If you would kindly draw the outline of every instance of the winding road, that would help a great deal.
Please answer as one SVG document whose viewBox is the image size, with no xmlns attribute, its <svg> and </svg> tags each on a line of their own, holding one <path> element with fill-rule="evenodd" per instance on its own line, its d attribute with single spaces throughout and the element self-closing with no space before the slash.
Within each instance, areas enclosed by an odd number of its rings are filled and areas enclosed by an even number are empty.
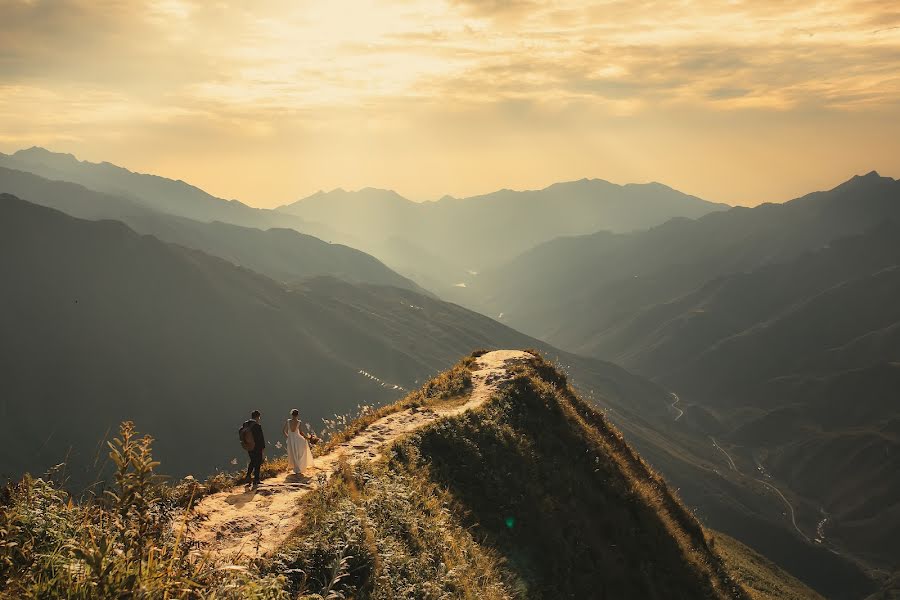
<svg viewBox="0 0 900 600">
<path fill-rule="evenodd" d="M 767 481 L 753 477 L 747 476 L 751 479 L 765 486 L 775 492 L 780 498 L 788 509 L 793 527 L 807 542 L 813 541 L 798 527 L 794 509 L 792 505 L 782 492 L 776 487 Z M 737 467 L 734 461 L 728 452 L 718 444 L 714 437 L 709 436 L 714 447 L 724 454 L 728 462 L 730 469 L 740 475 L 745 476 Z"/>
<path fill-rule="evenodd" d="M 676 423 L 683 415 L 685 411 L 677 406 L 680 402 L 680 398 L 675 392 L 670 392 L 670 396 L 674 399 L 670 406 L 677 414 L 675 415 L 674 420 Z"/>
</svg>

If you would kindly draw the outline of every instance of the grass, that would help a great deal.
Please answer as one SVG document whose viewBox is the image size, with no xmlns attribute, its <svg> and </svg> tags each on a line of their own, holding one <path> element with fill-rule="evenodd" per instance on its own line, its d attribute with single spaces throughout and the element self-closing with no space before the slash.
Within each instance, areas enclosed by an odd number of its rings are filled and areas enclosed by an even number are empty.
<svg viewBox="0 0 900 600">
<path fill-rule="evenodd" d="M 423 477 L 413 473 L 403 473 L 388 469 L 384 463 L 350 466 L 345 463 L 327 485 L 304 500 L 304 519 L 298 533 L 277 555 L 268 566 L 270 573 L 290 573 L 287 588 L 291 594 L 318 594 L 322 597 L 392 599 L 459 598 L 497 600 L 511 597 L 500 567 L 500 557 L 477 543 L 471 532 L 460 525 L 448 509 L 451 501 L 447 493 Z"/>
</svg>

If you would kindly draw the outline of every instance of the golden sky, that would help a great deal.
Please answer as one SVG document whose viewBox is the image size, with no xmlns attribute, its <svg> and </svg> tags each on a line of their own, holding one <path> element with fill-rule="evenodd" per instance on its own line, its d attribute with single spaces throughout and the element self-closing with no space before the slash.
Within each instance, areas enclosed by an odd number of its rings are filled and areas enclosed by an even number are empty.
<svg viewBox="0 0 900 600">
<path fill-rule="evenodd" d="M 900 178 L 900 4 L 895 0 L 844 0 L 805 2 L 791 0 L 542 2 L 523 0 L 264 0 L 221 2 L 211 0 L 0 0 L 0 152 L 36 145 L 189 181 L 215 194 L 260 206 L 276 206 L 322 189 L 384 187 L 416 200 L 545 186 L 556 181 L 596 177 L 620 183 L 658 181 L 711 200 L 744 204 L 784 200 L 873 169 Z"/>
</svg>

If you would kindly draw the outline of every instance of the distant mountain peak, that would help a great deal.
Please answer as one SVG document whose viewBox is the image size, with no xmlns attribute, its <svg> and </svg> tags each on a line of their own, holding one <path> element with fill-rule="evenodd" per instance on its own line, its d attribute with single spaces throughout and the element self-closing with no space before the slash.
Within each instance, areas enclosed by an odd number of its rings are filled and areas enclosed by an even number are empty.
<svg viewBox="0 0 900 600">
<path fill-rule="evenodd" d="M 371 187 L 365 187 L 358 190 L 347 190 L 341 187 L 338 187 L 326 192 L 322 190 L 293 202 L 279 207 L 279 210 L 288 209 L 293 206 L 297 206 L 314 201 L 341 202 L 346 201 L 364 203 L 379 201 L 410 203 L 411 201 L 401 195 L 394 190 Z"/>
<path fill-rule="evenodd" d="M 28 159 L 49 158 L 60 160 L 66 160 L 72 162 L 80 162 L 73 154 L 67 153 L 55 152 L 39 146 L 33 146 L 29 148 L 19 150 L 12 154 L 13 157 Z"/>
<path fill-rule="evenodd" d="M 890 177 L 881 176 L 877 171 L 873 170 L 865 174 L 861 175 L 855 175 L 848 180 L 835 187 L 834 190 L 845 189 L 851 189 L 859 187 L 865 187 L 881 185 L 898 181 Z"/>
<path fill-rule="evenodd" d="M 404 200 L 408 200 L 397 192 L 395 190 L 382 188 L 371 187 L 367 186 L 359 190 L 359 193 L 363 194 L 376 195 L 383 197 L 388 197 L 399 198 Z"/>
</svg>

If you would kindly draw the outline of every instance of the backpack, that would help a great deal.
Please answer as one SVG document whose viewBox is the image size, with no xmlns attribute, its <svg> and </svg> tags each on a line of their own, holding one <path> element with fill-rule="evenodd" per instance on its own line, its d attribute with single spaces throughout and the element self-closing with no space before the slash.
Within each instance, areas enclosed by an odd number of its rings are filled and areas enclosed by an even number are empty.
<svg viewBox="0 0 900 600">
<path fill-rule="evenodd" d="M 239 437 L 242 448 L 247 451 L 253 451 L 255 447 L 255 439 L 253 434 L 252 425 L 246 424 L 239 429 Z"/>
</svg>

